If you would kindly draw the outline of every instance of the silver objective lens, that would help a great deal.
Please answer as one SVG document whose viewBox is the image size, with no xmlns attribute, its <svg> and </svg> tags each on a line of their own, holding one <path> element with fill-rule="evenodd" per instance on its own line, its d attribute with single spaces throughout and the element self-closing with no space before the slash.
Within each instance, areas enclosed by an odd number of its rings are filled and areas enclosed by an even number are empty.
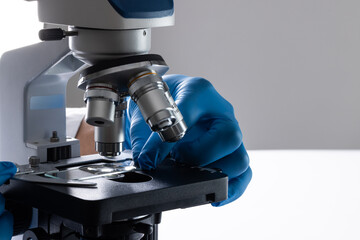
<svg viewBox="0 0 360 240">
<path fill-rule="evenodd" d="M 87 88 L 84 96 L 87 108 L 86 121 L 89 124 L 95 126 L 95 132 L 94 134 L 96 151 L 102 156 L 111 157 L 118 156 L 123 150 L 123 143 L 125 140 L 124 134 L 125 126 L 124 112 L 126 109 L 126 101 L 120 97 L 111 85 L 103 84 L 90 84 Z"/>
<path fill-rule="evenodd" d="M 171 95 L 168 87 L 165 82 L 163 82 L 162 78 L 153 71 L 147 71 L 139 74 L 130 81 L 129 86 L 129 93 L 134 102 L 137 104 L 145 120 L 152 130 L 157 132 L 163 141 L 170 142 L 174 142 L 180 140 L 185 134 L 187 127 L 183 119 L 183 117 Z"/>
<path fill-rule="evenodd" d="M 95 141 L 95 146 L 96 150 L 100 155 L 108 157 L 114 157 L 119 155 L 123 150 L 123 143 L 125 140 L 125 126 L 124 111 L 126 108 L 126 102 L 124 102 L 117 106 L 114 119 L 114 124 L 110 126 L 102 127 L 95 127 L 95 131 L 94 135 Z M 125 109 L 122 107 L 125 106 Z"/>
<path fill-rule="evenodd" d="M 110 126 L 114 124 L 115 111 L 116 103 L 119 102 L 119 96 L 116 92 L 110 85 L 104 84 L 92 84 L 87 87 L 84 97 L 85 103 L 86 103 L 87 111 L 85 118 L 87 123 L 91 125 L 101 127 Z"/>
</svg>

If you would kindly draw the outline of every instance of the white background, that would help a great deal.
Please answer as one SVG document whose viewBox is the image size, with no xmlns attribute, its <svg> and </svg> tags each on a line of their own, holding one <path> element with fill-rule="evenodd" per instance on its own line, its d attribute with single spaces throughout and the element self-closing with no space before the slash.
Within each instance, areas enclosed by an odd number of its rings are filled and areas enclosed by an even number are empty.
<svg viewBox="0 0 360 240">
<path fill-rule="evenodd" d="M 36 2 L 27 2 L 23 0 L 1 0 L 0 3 L 0 55 L 4 52 L 12 49 L 17 48 L 38 42 L 38 31 L 42 28 L 42 24 L 38 22 L 37 17 L 37 7 Z"/>
<path fill-rule="evenodd" d="M 360 143 L 360 0 L 179 0 L 175 0 L 176 8 L 176 27 L 153 30 L 153 51 L 162 54 L 174 73 L 180 73 L 208 78 L 225 97 L 233 104 L 244 135 L 245 146 L 249 149 L 283 149 L 354 148 L 359 149 Z"/>
</svg>

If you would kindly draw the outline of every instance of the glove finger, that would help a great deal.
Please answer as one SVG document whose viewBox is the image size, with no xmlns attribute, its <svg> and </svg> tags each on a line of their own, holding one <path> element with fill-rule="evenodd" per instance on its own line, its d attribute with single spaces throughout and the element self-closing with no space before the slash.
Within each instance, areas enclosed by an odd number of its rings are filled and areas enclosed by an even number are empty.
<svg viewBox="0 0 360 240">
<path fill-rule="evenodd" d="M 237 122 L 226 118 L 217 118 L 215 119 L 205 120 L 208 124 L 208 130 L 204 129 L 202 134 L 198 132 L 197 138 L 189 141 L 179 142 L 173 152 L 173 156 L 180 161 L 190 163 L 194 165 L 204 166 L 214 162 L 227 156 L 237 150 L 242 143 L 242 134 Z M 199 122 L 197 125 L 205 124 L 203 122 Z"/>
<path fill-rule="evenodd" d="M 163 143 L 161 139 L 157 133 L 152 133 L 144 145 L 138 158 L 138 162 L 141 168 L 144 169 L 152 169 L 156 168 L 156 166 L 160 164 L 170 152 L 176 143 L 164 142 Z"/>
<path fill-rule="evenodd" d="M 125 133 L 125 140 L 123 144 L 124 144 L 124 149 L 131 149 L 131 142 L 130 131 L 131 115 L 130 116 L 131 112 L 129 110 L 131 102 L 132 102 L 131 99 L 127 99 L 127 109 L 125 115 Z"/>
<path fill-rule="evenodd" d="M 230 179 L 228 189 L 228 199 L 225 200 L 221 202 L 213 203 L 212 202 L 212 206 L 219 207 L 219 206 L 223 206 L 232 202 L 239 198 L 245 191 L 252 177 L 252 171 L 250 167 L 248 167 L 246 171 L 242 174 L 239 176 L 232 179 Z"/>
<path fill-rule="evenodd" d="M 136 162 L 137 160 L 139 155 L 144 145 L 148 139 L 151 133 L 152 133 L 151 130 L 144 120 L 140 111 L 138 107 L 136 106 L 133 109 L 131 116 L 130 134 L 131 142 L 131 146 L 133 154 L 133 158 Z M 130 104 L 136 105 L 132 100 Z"/>
<path fill-rule="evenodd" d="M 133 152 L 133 156 L 138 156 L 138 162 L 141 168 L 146 169 L 152 169 L 154 168 L 163 161 L 165 157 L 169 154 L 176 143 L 163 142 L 157 133 L 152 132 L 149 137 L 145 141 L 145 134 L 139 134 L 143 136 L 134 136 L 137 134 L 130 134 L 138 139 L 132 139 L 133 147 L 132 145 Z M 200 117 L 201 111 L 193 111 L 193 114 L 190 114 L 194 106 L 189 104 L 191 98 L 185 98 L 185 100 L 177 103 L 178 107 L 182 113 L 185 121 L 189 129 Z M 140 151 L 138 150 L 142 147 Z M 187 133 L 185 136 L 189 134 Z"/>
<path fill-rule="evenodd" d="M 221 169 L 224 173 L 228 175 L 229 179 L 230 180 L 239 176 L 245 172 L 248 169 L 249 165 L 249 159 L 248 155 L 244 146 L 244 144 L 242 144 L 236 151 L 208 165 L 205 166 L 208 168 Z"/>
<path fill-rule="evenodd" d="M 234 118 L 232 106 L 224 99 L 219 95 L 211 84 L 211 83 L 204 79 L 194 78 L 188 78 L 185 82 L 185 80 L 176 87 L 176 91 L 172 92 L 176 103 L 183 116 L 186 123 L 189 129 L 199 121 L 204 115 L 211 116 L 222 116 L 228 118 Z M 138 155 L 139 163 L 151 168 L 155 167 L 168 155 L 175 144 L 163 142 L 156 133 L 152 133 L 143 146 L 145 136 L 144 135 L 138 139 L 132 139 L 132 143 L 137 144 L 132 146 L 134 153 L 135 158 L 142 144 L 143 145 L 140 155 Z M 219 105 L 222 107 L 214 107 Z M 213 96 L 210 99 L 209 96 Z M 132 133 L 131 136 L 135 136 Z M 232 151 L 236 149 L 235 147 Z"/>
<path fill-rule="evenodd" d="M 175 145 L 175 143 L 162 142 L 160 138 L 157 133 L 152 133 L 149 127 L 147 127 L 147 131 L 145 135 L 145 126 L 147 126 L 138 108 L 133 108 L 131 119 L 137 123 L 131 123 L 131 128 L 130 132 L 132 141 L 133 158 L 138 160 L 140 167 L 144 169 L 152 169 L 156 167 L 170 152 Z M 194 106 L 193 102 L 195 101 L 194 96 L 196 97 L 196 94 L 192 94 L 192 92 L 183 90 L 179 93 L 174 94 L 176 104 L 181 112 L 189 129 L 199 118 L 204 109 L 198 106 L 194 110 Z"/>
<path fill-rule="evenodd" d="M 171 150 L 174 144 L 168 143 L 163 143 L 157 133 L 151 131 L 150 127 L 146 123 L 139 109 L 132 100 L 130 103 L 129 109 L 131 109 L 131 121 L 130 132 L 132 148 L 133 159 L 138 162 L 140 168 L 149 170 L 155 168 L 168 154 Z"/>
<path fill-rule="evenodd" d="M 141 167 L 147 169 L 155 168 L 171 151 L 176 144 L 176 143 L 163 142 L 160 138 L 157 133 L 152 133 L 144 145 L 139 156 L 138 161 Z M 203 104 L 196 105 L 195 103 L 199 102 L 198 99 L 200 94 L 200 90 L 196 95 L 191 90 L 192 88 L 188 87 L 188 90 L 184 90 L 180 91 L 182 93 L 175 93 L 175 101 L 179 109 L 183 116 L 185 122 L 189 130 L 197 122 L 207 109 Z M 206 92 L 206 88 L 210 87 L 209 83 L 205 80 L 199 83 L 205 85 L 201 88 L 201 92 Z M 186 133 L 185 138 L 190 134 Z M 183 89 L 180 86 L 179 89 Z M 196 84 L 199 84 L 197 81 Z"/>
<path fill-rule="evenodd" d="M 0 185 L 1 185 L 9 179 L 16 173 L 17 169 L 17 168 L 12 162 L 8 162 L 2 161 L 4 162 L 0 162 Z"/>
</svg>

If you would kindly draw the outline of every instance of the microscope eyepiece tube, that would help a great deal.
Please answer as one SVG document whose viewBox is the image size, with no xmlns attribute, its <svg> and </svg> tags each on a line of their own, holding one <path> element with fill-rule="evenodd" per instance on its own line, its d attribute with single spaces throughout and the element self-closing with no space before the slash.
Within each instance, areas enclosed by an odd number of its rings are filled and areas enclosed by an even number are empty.
<svg viewBox="0 0 360 240">
<path fill-rule="evenodd" d="M 150 71 L 143 72 L 131 79 L 128 86 L 130 95 L 133 100 L 138 106 L 145 120 L 152 130 L 157 132 L 163 141 L 172 142 L 180 140 L 185 134 L 187 127 L 183 119 L 183 117 L 171 95 L 168 87 L 161 77 L 154 72 L 149 70 Z"/>
</svg>

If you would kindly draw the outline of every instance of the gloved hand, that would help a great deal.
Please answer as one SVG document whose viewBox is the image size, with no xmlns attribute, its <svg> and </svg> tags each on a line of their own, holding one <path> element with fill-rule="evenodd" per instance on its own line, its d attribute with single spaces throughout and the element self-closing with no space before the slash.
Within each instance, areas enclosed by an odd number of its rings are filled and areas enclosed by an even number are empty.
<svg viewBox="0 0 360 240">
<path fill-rule="evenodd" d="M 211 204 L 214 206 L 222 206 L 235 200 L 243 194 L 252 177 L 252 172 L 249 166 L 249 160 L 248 155 L 242 141 L 242 133 L 235 118 L 232 105 L 223 98 L 207 80 L 200 78 L 196 78 L 179 75 L 170 75 L 163 78 L 167 84 L 173 97 L 181 112 L 188 127 L 188 130 L 184 138 L 175 143 L 162 142 L 157 133 L 151 131 L 149 127 L 145 122 L 137 105 L 132 101 L 130 101 L 128 112 L 127 128 L 126 139 L 125 147 L 132 147 L 134 160 L 137 161 L 142 169 L 154 169 L 171 152 L 175 160 L 193 165 L 212 168 L 220 168 L 229 178 L 228 199 L 222 202 Z"/>
<path fill-rule="evenodd" d="M 13 230 L 13 217 L 11 213 L 6 211 L 5 208 L 5 201 L 4 197 L 0 194 L 0 239 L 9 240 L 12 238 Z M 16 167 L 13 163 L 9 162 L 0 162 L 0 185 L 1 185 L 14 175 L 16 172 Z"/>
</svg>

